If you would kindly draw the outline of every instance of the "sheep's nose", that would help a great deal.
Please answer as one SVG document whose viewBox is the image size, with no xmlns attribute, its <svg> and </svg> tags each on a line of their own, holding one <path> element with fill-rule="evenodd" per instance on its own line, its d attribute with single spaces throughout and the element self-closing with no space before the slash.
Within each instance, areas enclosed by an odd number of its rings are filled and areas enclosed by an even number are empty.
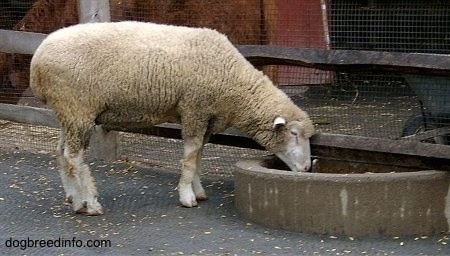
<svg viewBox="0 0 450 256">
<path fill-rule="evenodd" d="M 298 166 L 298 170 L 301 172 L 308 172 L 311 168 L 311 163 L 305 163 L 305 164 L 304 166 L 300 165 Z"/>
</svg>

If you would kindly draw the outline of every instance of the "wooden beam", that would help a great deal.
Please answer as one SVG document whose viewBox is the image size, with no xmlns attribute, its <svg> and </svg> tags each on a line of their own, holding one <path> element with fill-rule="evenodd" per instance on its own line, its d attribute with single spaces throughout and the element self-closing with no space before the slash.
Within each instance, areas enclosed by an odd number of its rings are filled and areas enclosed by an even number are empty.
<svg viewBox="0 0 450 256">
<path fill-rule="evenodd" d="M 415 134 L 402 137 L 402 139 L 408 139 L 419 140 L 419 141 L 433 138 L 439 136 L 444 136 L 448 134 L 450 134 L 450 125 L 449 127 L 445 127 L 435 128 L 431 130 L 420 132 L 419 132 Z"/>
<path fill-rule="evenodd" d="M 16 105 L 0 103 L 0 120 L 6 120 L 14 122 L 31 124 L 36 125 L 48 126 L 49 127 L 58 128 L 59 124 L 52 110 L 48 109 L 38 108 L 27 106 Z"/>
<path fill-rule="evenodd" d="M 11 53 L 33 54 L 42 41 L 47 35 L 45 34 L 29 32 L 18 31 L 6 30 L 0 29 L 0 52 Z"/>
<path fill-rule="evenodd" d="M 263 45 L 238 45 L 237 47 L 241 54 L 250 61 L 253 65 L 290 65 L 314 68 L 325 70 L 362 72 L 360 71 L 390 71 L 404 73 L 450 76 L 450 56 L 446 55 L 391 52 L 367 51 L 339 50 L 330 50 Z M 14 53 L 33 54 L 36 49 L 46 36 L 45 34 L 28 32 L 4 30 L 0 30 L 0 52 Z M 83 20 L 88 20 L 87 16 L 92 20 L 107 20 L 100 8 L 102 2 L 80 0 L 81 8 L 87 12 L 84 16 Z"/>
<path fill-rule="evenodd" d="M 393 71 L 403 73 L 442 75 L 450 76 L 450 56 L 446 55 L 432 54 L 392 52 L 370 51 L 344 50 L 332 50 L 318 49 L 298 48 L 267 45 L 242 45 L 237 47 L 241 54 L 249 60 L 253 65 L 289 65 L 307 67 L 325 70 L 344 71 L 354 71 L 358 72 L 365 71 Z"/>
<path fill-rule="evenodd" d="M 94 126 L 94 127 L 91 133 L 90 141 L 89 141 L 91 156 L 97 159 L 106 161 L 110 162 L 118 159 L 120 155 L 119 150 L 119 142 L 118 144 L 119 139 L 118 132 L 114 131 L 108 131 L 104 130 L 101 126 Z"/>
<path fill-rule="evenodd" d="M 6 120 L 19 123 L 25 123 L 29 124 L 47 126 L 55 128 L 61 127 L 52 110 L 27 106 L 7 104 L 0 103 L 0 120 Z M 213 136 L 210 141 L 211 143 L 247 148 L 264 149 L 262 147 L 249 137 L 234 128 L 229 128 L 224 132 Z M 169 138 L 181 139 L 181 126 L 178 124 L 167 123 L 140 129 L 131 129 L 124 127 L 106 127 L 107 130 L 127 132 L 151 135 Z"/>
<path fill-rule="evenodd" d="M 324 146 L 345 149 L 350 149 L 374 152 L 381 152 L 395 154 L 414 156 L 420 156 L 436 158 L 450 159 L 450 146 L 446 145 L 433 144 L 429 143 L 422 143 L 417 141 L 401 140 L 397 140 L 367 137 L 348 135 L 339 135 L 322 133 L 314 136 L 311 140 L 311 144 L 317 146 Z"/>
<path fill-rule="evenodd" d="M 403 155 L 429 157 L 433 158 L 450 159 L 450 147 L 446 145 L 423 143 L 415 141 L 386 139 L 347 135 L 340 135 L 323 133 L 313 136 L 311 143 L 314 152 L 314 147 L 329 147 L 345 149 L 352 149 L 361 151 L 380 152 Z M 26 106 L 4 104 L 0 104 L 0 119 L 21 123 L 25 123 L 55 127 L 59 127 L 58 121 L 51 110 Z M 262 147 L 255 142 L 249 137 L 241 132 L 233 128 L 229 128 L 224 132 L 213 136 L 211 143 L 240 147 L 262 149 Z M 120 127 L 105 127 L 110 130 L 145 134 L 180 139 L 181 137 L 181 126 L 177 124 L 167 124 L 167 123 L 144 129 L 131 129 Z"/>
<path fill-rule="evenodd" d="M 258 149 L 263 150 L 264 148 L 256 142 L 250 137 L 245 134 L 234 128 L 229 128 L 221 133 L 215 134 L 210 138 L 209 143 L 246 148 Z M 182 139 L 181 134 L 181 125 L 177 124 L 169 123 L 161 124 L 146 128 L 133 129 L 122 127 L 105 127 L 105 129 L 126 132 L 142 134 L 150 135 L 169 138 L 178 139 Z"/>
</svg>

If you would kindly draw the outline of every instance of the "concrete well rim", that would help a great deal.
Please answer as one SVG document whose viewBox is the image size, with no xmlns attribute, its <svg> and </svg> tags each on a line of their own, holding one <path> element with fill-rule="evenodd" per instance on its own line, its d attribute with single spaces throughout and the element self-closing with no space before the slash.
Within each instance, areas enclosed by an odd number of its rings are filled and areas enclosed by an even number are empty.
<svg viewBox="0 0 450 256">
<path fill-rule="evenodd" d="M 300 172 L 298 173 L 290 171 L 268 168 L 261 165 L 263 161 L 273 158 L 273 156 L 264 156 L 262 157 L 245 159 L 241 160 L 236 163 L 237 171 L 260 176 L 276 176 L 286 178 L 316 180 L 327 180 L 331 178 L 336 181 L 353 179 L 362 180 L 389 180 L 396 179 L 400 180 L 407 179 L 416 179 L 437 178 L 434 176 L 450 176 L 450 175 L 447 171 L 426 169 L 422 170 L 403 172 L 370 173 L 349 173 L 345 174 L 339 173 L 330 173 L 308 172 Z"/>
<path fill-rule="evenodd" d="M 236 164 L 235 173 L 235 205 L 237 210 L 242 216 L 251 221 L 268 227 L 299 232 L 336 235 L 365 236 L 391 236 L 420 234 L 424 235 L 439 232 L 448 232 L 450 228 L 450 172 L 438 170 L 425 170 L 388 173 L 351 173 L 347 174 L 333 173 L 296 173 L 284 170 L 266 168 L 267 164 L 263 162 L 267 157 L 241 160 Z"/>
</svg>

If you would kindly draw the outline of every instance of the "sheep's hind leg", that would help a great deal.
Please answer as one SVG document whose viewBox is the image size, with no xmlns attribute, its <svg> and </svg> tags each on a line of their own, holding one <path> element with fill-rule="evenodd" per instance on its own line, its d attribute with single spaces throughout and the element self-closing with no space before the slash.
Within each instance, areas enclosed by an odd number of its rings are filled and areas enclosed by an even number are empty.
<svg viewBox="0 0 450 256">
<path fill-rule="evenodd" d="M 65 155 L 70 167 L 74 170 L 77 179 L 78 187 L 78 192 L 77 197 L 73 197 L 72 202 L 73 208 L 76 213 L 81 213 L 89 215 L 103 215 L 103 209 L 97 199 L 98 195 L 94 180 L 90 172 L 88 165 L 85 164 L 83 160 L 83 150 L 81 149 L 77 152 L 69 153 Z"/>
<path fill-rule="evenodd" d="M 71 132 L 67 132 L 66 141 L 63 152 L 64 161 L 59 161 L 66 165 L 67 174 L 66 178 L 69 177 L 70 182 L 69 187 L 66 191 L 72 191 L 71 188 L 75 192 L 72 196 L 72 206 L 75 212 L 90 215 L 99 215 L 103 214 L 103 209 L 97 199 L 98 195 L 94 180 L 89 169 L 88 165 L 84 163 L 83 156 L 83 151 L 87 146 L 89 136 L 85 136 L 89 131 L 87 128 L 86 132 L 81 132 L 75 133 Z"/>
<path fill-rule="evenodd" d="M 180 199 L 181 204 L 186 207 L 192 207 L 197 206 L 197 200 L 204 200 L 207 198 L 204 190 L 200 183 L 200 179 L 198 171 L 198 164 L 200 160 L 201 151 L 203 146 L 203 141 L 197 137 L 186 137 L 184 140 L 184 158 L 182 161 L 182 172 L 180 180 L 178 187 Z"/>
<path fill-rule="evenodd" d="M 69 168 L 69 164 L 64 156 L 65 140 L 65 136 L 64 132 L 61 132 L 56 152 L 57 160 L 59 165 L 59 169 L 58 169 L 63 185 L 66 195 L 65 201 L 70 204 L 73 202 L 73 197 L 80 193 L 80 190 L 78 185 L 79 183 L 76 178 L 73 172 L 73 168 Z"/>
</svg>

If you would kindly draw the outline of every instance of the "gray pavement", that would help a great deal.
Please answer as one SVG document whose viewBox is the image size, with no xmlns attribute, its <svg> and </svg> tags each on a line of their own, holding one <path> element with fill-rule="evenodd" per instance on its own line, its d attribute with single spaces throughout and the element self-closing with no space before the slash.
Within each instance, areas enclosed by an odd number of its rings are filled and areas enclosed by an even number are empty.
<svg viewBox="0 0 450 256">
<path fill-rule="evenodd" d="M 297 233 L 271 229 L 247 222 L 235 211 L 233 199 L 233 178 L 208 176 L 204 178 L 204 184 L 210 198 L 198 207 L 190 209 L 180 207 L 175 189 L 178 177 L 177 173 L 164 170 L 132 166 L 125 162 L 106 163 L 98 162 L 90 164 L 100 192 L 100 200 L 106 211 L 105 215 L 94 217 L 72 214 L 70 206 L 63 204 L 64 194 L 55 164 L 54 157 L 44 154 L 0 151 L 0 255 L 177 255 L 450 255 L 449 234 L 437 234 L 430 236 L 389 237 L 377 238 L 337 237 L 325 235 Z M 100 243 L 99 239 L 108 242 L 105 247 L 88 247 L 93 243 Z"/>
</svg>

